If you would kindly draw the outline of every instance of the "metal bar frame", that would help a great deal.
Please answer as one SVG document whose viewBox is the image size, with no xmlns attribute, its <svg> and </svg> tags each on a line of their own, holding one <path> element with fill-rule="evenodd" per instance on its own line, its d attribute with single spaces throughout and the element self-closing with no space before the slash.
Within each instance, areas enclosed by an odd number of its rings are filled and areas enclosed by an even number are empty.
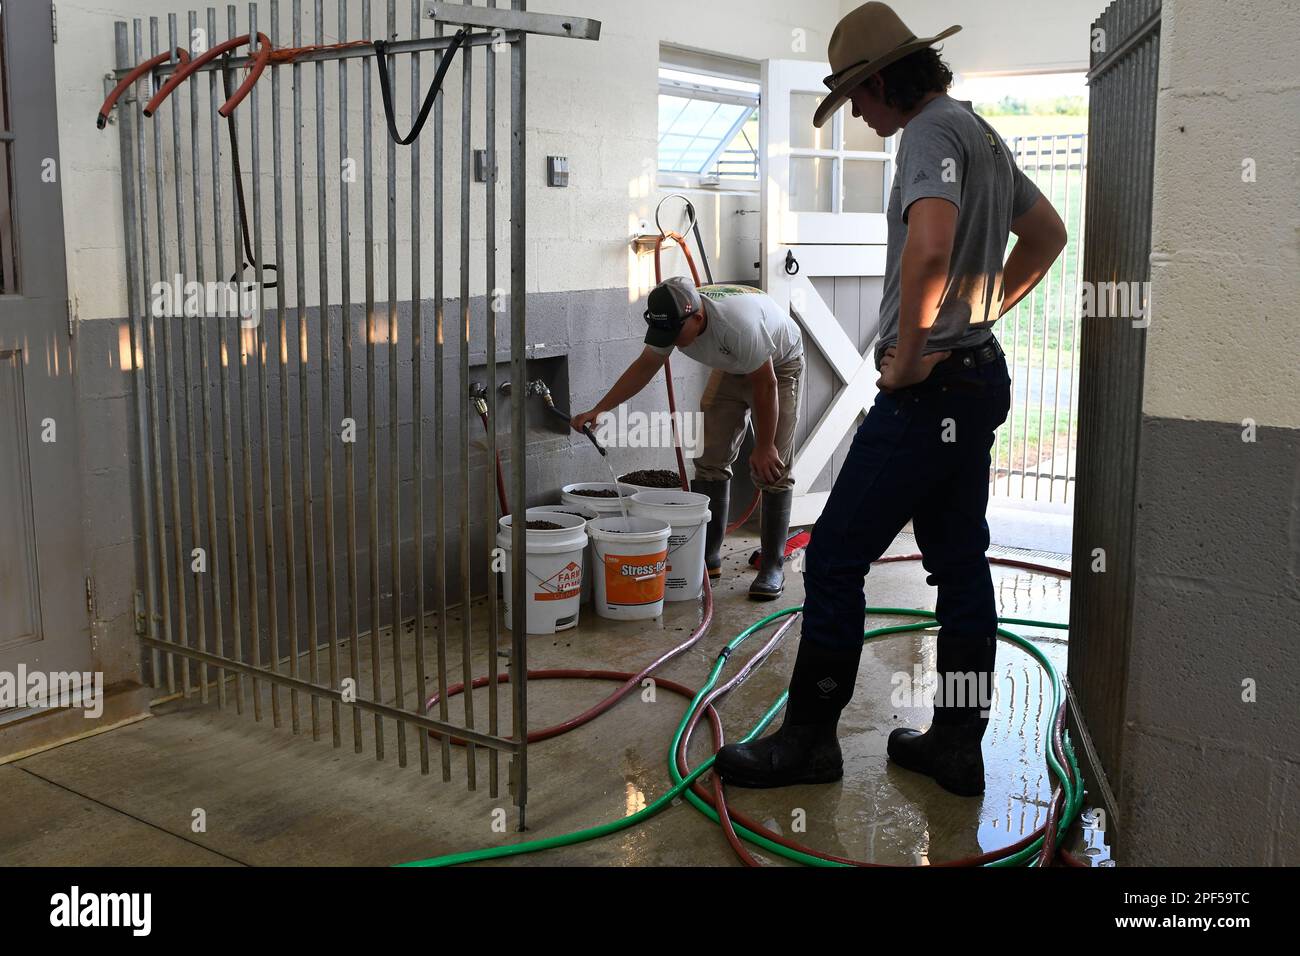
<svg viewBox="0 0 1300 956">
<path fill-rule="evenodd" d="M 464 499 L 459 538 L 461 678 L 473 682 L 473 539 L 494 552 L 497 513 L 492 480 L 485 481 L 483 537 L 472 535 L 468 382 L 473 323 L 485 319 L 489 419 L 487 469 L 498 455 L 497 321 L 508 313 L 511 380 L 526 382 L 526 48 L 528 31 L 596 38 L 599 22 L 528 14 L 524 0 L 513 0 L 508 8 L 440 5 L 473 23 L 506 24 L 507 29 L 469 36 L 462 51 L 459 161 L 457 376 L 447 370 L 444 205 L 445 118 L 441 96 L 435 104 L 431 192 L 423 196 L 421 141 L 411 147 L 409 184 L 400 183 L 395 143 L 386 140 L 386 299 L 377 296 L 372 97 L 368 47 L 326 48 L 325 0 L 313 0 L 315 48 L 270 66 L 270 117 L 265 117 L 255 85 L 232 131 L 250 147 L 251 203 L 243 208 L 241 174 L 223 157 L 220 69 L 238 69 L 260 51 L 207 64 L 207 103 L 192 82 L 188 97 L 169 97 L 170 120 L 155 117 L 148 135 L 139 112 L 154 84 L 177 69 L 177 56 L 137 82 L 118 104 L 131 345 L 134 370 L 146 620 L 141 642 L 150 654 L 154 684 L 176 693 L 175 667 L 182 667 L 179 694 L 207 701 L 214 673 L 217 705 L 243 712 L 250 687 L 254 719 L 263 720 L 266 684 L 272 723 L 302 734 L 300 695 L 307 695 L 313 740 L 321 736 L 320 701 L 330 701 L 331 745 L 342 747 L 344 706 L 352 710 L 353 750 L 364 751 L 363 713 L 374 715 L 374 754 L 383 760 L 385 720 L 396 722 L 398 764 L 407 763 L 406 728 L 418 736 L 421 773 L 431 773 L 429 734 L 439 737 L 442 779 L 451 780 L 451 739 L 465 742 L 467 785 L 477 786 L 476 747 L 487 747 L 490 795 L 499 794 L 498 755 L 510 754 L 509 785 L 523 830 L 528 790 L 527 643 L 523 521 L 512 530 L 511 715 L 509 736 L 502 734 L 498 680 L 487 681 L 488 732 L 476 729 L 473 694 L 463 693 L 464 721 L 450 717 L 448 635 L 445 413 L 459 411 L 457 490 Z M 361 58 L 364 302 L 353 302 L 351 183 L 342 177 L 338 192 L 339 279 L 332 283 L 325 112 L 338 109 L 338 162 L 350 162 L 349 61 Z M 173 263 L 185 279 L 243 280 L 243 229 L 247 228 L 256 281 L 251 315 L 204 308 L 192 326 L 187 316 L 159 316 L 149 309 L 151 278 L 171 280 Z M 335 399 L 355 427 L 354 342 L 359 325 L 366 338 L 364 357 L 367 471 L 359 489 L 353 442 L 343 444 L 346 568 L 336 562 L 335 442 L 341 438 Z M 488 165 L 484 207 L 486 299 L 480 310 L 470 284 L 476 47 L 484 47 L 482 90 Z M 401 185 L 410 187 L 411 444 L 401 441 L 398 204 Z M 497 289 L 498 51 L 509 45 L 509 289 Z M 451 41 L 440 20 L 422 37 L 427 0 L 409 0 L 412 39 L 389 44 L 390 61 L 410 53 L 411 110 L 420 102 L 420 53 L 440 61 Z M 434 499 L 432 575 L 425 577 L 425 315 L 432 319 Z M 390 568 L 380 568 L 379 337 L 376 309 L 386 309 L 388 467 L 386 511 Z M 510 401 L 511 511 L 526 508 L 527 467 L 525 403 Z M 279 273 L 273 309 L 264 299 L 263 147 L 271 140 L 271 240 Z M 303 119 L 304 63 L 315 63 L 314 196 L 307 195 Z M 115 24 L 116 75 L 125 75 L 143 56 L 145 24 Z M 412 478 L 414 598 L 404 600 L 401 496 Z M 423 202 L 433 202 L 433 309 L 425 310 L 421 246 Z M 359 588 L 359 495 L 366 495 L 370 600 L 364 616 Z M 306 256 L 308 199 L 315 199 L 317 302 L 309 302 Z M 488 587 L 486 632 L 490 674 L 501 654 L 496 588 Z M 403 670 L 405 607 L 414 606 L 415 700 Z M 370 637 L 371 697 L 360 696 L 363 638 Z M 293 44 L 303 44 L 302 0 L 290 0 Z M 337 42 L 348 42 L 348 1 L 336 0 Z M 280 0 L 269 0 L 268 39 L 280 43 Z M 186 548 L 207 547 L 206 574 L 186 566 Z M 324 64 L 337 62 L 337 102 L 329 104 Z M 426 586 L 431 587 L 435 646 L 426 647 Z M 361 37 L 372 36 L 372 1 L 363 0 Z M 397 31 L 397 0 L 386 0 L 387 36 Z M 392 659 L 386 666 L 379 646 L 382 627 L 390 628 Z M 240 35 L 237 7 L 227 6 L 226 36 Z M 438 689 L 438 716 L 428 714 L 426 681 Z M 207 42 L 216 42 L 217 11 L 206 9 Z M 248 31 L 258 35 L 258 3 L 247 3 Z M 149 47 L 158 54 L 159 19 L 149 18 Z M 319 423 L 313 408 L 310 375 L 319 374 Z M 178 18 L 166 20 L 172 49 L 178 44 Z M 284 104 L 282 66 L 290 69 L 290 103 Z M 292 116 L 292 160 L 282 125 Z M 192 39 L 201 19 L 191 10 L 186 21 Z M 282 714 L 280 690 L 289 690 L 289 720 Z M 233 190 L 228 210 L 222 203 L 222 179 Z M 409 446 L 411 474 L 403 473 L 401 454 Z M 315 356 L 307 327 L 318 320 Z M 316 540 L 317 510 L 323 517 L 323 543 Z M 333 375 L 341 367 L 342 395 L 336 396 Z M 384 585 L 390 621 L 380 620 Z M 172 340 L 176 321 L 182 322 L 179 348 Z M 337 293 L 338 330 L 330 311 Z M 298 348 L 291 348 L 290 310 Z"/>
</svg>

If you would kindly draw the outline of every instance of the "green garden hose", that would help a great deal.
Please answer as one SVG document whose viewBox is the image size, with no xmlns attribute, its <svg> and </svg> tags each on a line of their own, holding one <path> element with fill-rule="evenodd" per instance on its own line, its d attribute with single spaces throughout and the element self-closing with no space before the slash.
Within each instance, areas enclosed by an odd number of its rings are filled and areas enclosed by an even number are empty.
<svg viewBox="0 0 1300 956">
<path fill-rule="evenodd" d="M 717 657 L 703 687 L 695 693 L 675 733 L 669 751 L 669 767 L 674 786 L 639 812 L 601 825 L 542 839 L 445 855 L 401 865 L 415 867 L 443 867 L 520 855 L 586 842 L 635 826 L 662 811 L 681 796 L 716 823 L 720 820 L 717 812 L 690 789 L 693 782 L 713 765 L 712 756 L 683 776 L 677 767 L 675 754 L 693 715 L 717 683 L 731 652 L 760 630 L 777 620 L 801 612 L 801 605 L 771 613 L 738 633 Z M 1064 808 L 1057 823 L 1057 839 L 1063 836 L 1077 816 L 1084 795 L 1077 761 L 1067 733 L 1062 744 L 1069 770 L 1055 756 L 1050 726 L 1044 741 L 1048 764 L 1064 792 Z M 882 627 L 865 631 L 864 642 L 896 634 L 928 629 L 936 623 L 934 612 L 899 608 L 867 608 L 868 614 L 920 618 L 914 622 Z M 851 864 L 824 859 L 783 846 L 754 831 L 737 825 L 735 833 L 758 847 L 792 861 L 815 866 L 846 866 Z M 1052 683 L 1053 713 L 1058 712 L 1064 699 L 1064 684 L 1050 661 L 1032 642 L 999 626 L 998 635 L 1028 652 L 1047 673 Z M 1024 848 L 985 865 L 996 867 L 1033 864 L 1043 847 L 1042 836 Z M 741 741 L 758 737 L 785 705 L 787 692 L 783 692 Z M 1054 629 L 1067 629 L 1069 625 L 1015 618 L 999 618 L 999 622 Z"/>
</svg>

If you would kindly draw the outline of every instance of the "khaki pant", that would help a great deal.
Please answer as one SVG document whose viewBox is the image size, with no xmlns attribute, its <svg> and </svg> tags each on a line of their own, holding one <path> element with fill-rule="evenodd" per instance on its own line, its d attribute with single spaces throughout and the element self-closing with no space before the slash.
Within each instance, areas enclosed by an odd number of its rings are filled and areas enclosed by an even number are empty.
<svg viewBox="0 0 1300 956">
<path fill-rule="evenodd" d="M 727 373 L 714 369 L 701 399 L 703 418 L 703 450 L 695 462 L 695 478 L 710 481 L 729 480 L 733 477 L 732 467 L 738 456 L 744 439 L 753 401 L 752 388 L 747 376 Z M 775 445 L 784 465 L 780 479 L 774 485 L 763 482 L 750 470 L 751 479 L 759 489 L 777 492 L 793 488 L 791 469 L 794 452 L 794 440 L 799 412 L 801 381 L 805 361 L 801 356 L 774 368 L 777 383 L 778 411 Z"/>
</svg>

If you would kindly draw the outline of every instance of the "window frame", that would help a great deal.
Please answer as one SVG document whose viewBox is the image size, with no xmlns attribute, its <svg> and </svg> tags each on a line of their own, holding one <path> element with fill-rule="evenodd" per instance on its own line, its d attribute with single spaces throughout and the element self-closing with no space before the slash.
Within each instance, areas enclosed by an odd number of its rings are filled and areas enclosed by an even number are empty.
<svg viewBox="0 0 1300 956">
<path fill-rule="evenodd" d="M 659 167 L 658 140 L 656 158 L 656 183 L 661 188 L 759 192 L 761 180 L 761 141 L 754 146 L 756 174 L 753 179 L 724 176 L 712 172 L 722 155 L 749 122 L 758 119 L 762 96 L 761 82 L 757 65 L 700 53 L 662 48 L 658 68 L 657 97 L 666 95 L 700 101 L 751 107 L 740 115 L 712 152 L 699 173 L 663 169 Z M 751 85 L 756 88 L 753 94 L 709 82 L 710 78 L 732 83 Z M 665 76 L 665 71 L 686 75 L 681 77 Z"/>
</svg>

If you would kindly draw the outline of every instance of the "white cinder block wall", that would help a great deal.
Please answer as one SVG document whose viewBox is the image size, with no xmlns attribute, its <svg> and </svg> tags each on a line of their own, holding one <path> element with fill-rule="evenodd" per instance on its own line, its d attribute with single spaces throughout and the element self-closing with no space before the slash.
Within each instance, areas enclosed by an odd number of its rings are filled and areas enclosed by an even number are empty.
<svg viewBox="0 0 1300 956">
<path fill-rule="evenodd" d="M 564 333 L 572 357 L 572 401 L 585 408 L 640 348 L 635 303 L 652 278 L 650 258 L 634 256 L 628 240 L 662 195 L 656 184 L 658 60 L 661 42 L 751 59 L 800 55 L 821 58 L 839 12 L 837 0 L 816 0 L 796 5 L 773 0 L 703 4 L 672 0 L 650 5 L 625 0 L 536 0 L 532 10 L 598 17 L 605 26 L 599 43 L 539 38 L 529 43 L 529 288 L 541 336 Z M 104 75 L 114 67 L 114 21 L 160 17 L 160 45 L 167 46 L 167 13 L 178 12 L 181 35 L 186 32 L 188 5 L 179 0 L 61 0 L 55 57 L 69 291 L 80 324 L 77 335 L 87 574 L 97 581 L 96 659 L 111 681 L 140 679 L 132 600 L 139 546 L 133 506 L 132 384 L 124 366 L 127 305 L 118 128 L 97 131 L 93 122 L 104 94 Z M 749 195 L 699 194 L 696 198 L 718 279 L 740 278 L 757 255 L 757 215 L 733 213 L 757 208 Z M 298 175 L 306 194 L 304 303 L 317 305 L 315 66 L 303 66 L 303 168 L 294 171 L 290 141 L 291 69 L 281 68 L 286 175 Z M 352 186 L 352 217 L 345 230 L 339 223 L 338 114 L 334 111 L 338 68 L 326 66 L 326 208 L 330 262 L 337 263 L 340 242 L 351 244 L 354 302 L 362 296 L 363 235 L 360 184 Z M 383 204 L 387 145 L 376 83 L 370 116 L 363 115 L 357 88 L 369 61 L 353 61 L 348 152 L 360 158 L 363 122 L 370 120 L 378 179 L 375 258 L 378 302 L 387 296 Z M 445 234 L 448 238 L 446 288 L 453 296 L 458 288 L 459 179 L 454 159 L 449 158 Z M 263 138 L 263 221 L 269 229 L 272 180 L 269 157 L 272 82 L 265 76 L 257 86 Z M 472 189 L 471 292 L 485 292 L 482 186 Z M 443 94 L 448 120 L 444 156 L 459 156 L 460 70 L 453 68 Z M 546 154 L 561 153 L 570 158 L 571 187 L 549 190 L 543 183 Z M 409 219 L 399 202 L 399 299 L 409 299 Z M 704 381 L 697 368 L 675 369 L 682 402 L 694 402 Z M 566 458 L 537 464 L 538 494 L 554 484 L 553 470 L 579 467 Z M 425 205 L 424 294 L 432 295 L 432 221 Z M 291 45 L 293 0 L 281 0 L 278 46 Z M 163 134 L 164 156 L 170 153 L 171 105 L 144 127 Z M 421 140 L 425 189 L 431 189 L 433 143 L 430 126 Z M 498 145 L 503 178 L 508 175 L 508 116 L 501 110 Z M 507 187 L 501 183 L 498 247 L 507 249 Z M 406 196 L 410 172 L 407 150 L 398 149 L 398 196 Z M 301 0 L 304 43 L 315 40 L 312 0 Z M 349 40 L 361 36 L 361 0 L 349 0 Z M 398 0 L 397 35 L 410 36 L 410 2 Z M 228 157 L 222 144 L 225 215 L 231 209 Z M 216 41 L 227 36 L 225 3 L 217 5 Z M 260 0 L 258 28 L 270 33 L 270 2 Z M 246 145 L 251 114 L 246 100 L 238 115 Z M 476 100 L 482 103 L 482 52 L 476 58 Z M 374 0 L 374 25 L 381 30 L 387 3 Z M 408 74 L 398 75 L 399 104 L 409 97 Z M 285 265 L 286 301 L 293 302 L 293 268 Z M 211 163 L 206 125 L 200 136 L 203 165 Z M 339 302 L 339 275 L 330 273 L 330 301 Z M 252 203 L 250 156 L 244 151 L 245 185 Z M 480 112 L 472 136 L 475 147 L 485 140 Z M 209 110 L 208 83 L 200 83 L 200 110 Z M 569 292 L 574 311 L 569 316 L 555 300 Z M 337 6 L 325 0 L 326 27 L 333 24 Z M 175 221 L 169 223 L 169 252 L 174 266 Z M 424 57 L 423 86 L 432 75 L 432 57 Z M 239 4 L 239 30 L 246 28 L 247 4 Z M 409 123 L 409 105 L 399 105 L 400 125 Z M 204 204 L 210 209 L 211 184 L 204 182 Z M 497 284 L 507 279 L 504 257 Z M 579 441 L 574 458 L 590 450 Z M 509 63 L 501 56 L 502 85 Z M 668 272 L 681 266 L 670 256 Z M 187 178 L 182 195 L 193 195 Z"/>
<path fill-rule="evenodd" d="M 840 8 L 837 0 L 815 0 L 795 5 L 774 0 L 704 4 L 672 0 L 648 6 L 631 0 L 536 0 L 530 10 L 594 17 L 603 21 L 602 37 L 597 43 L 537 38 L 529 47 L 529 291 L 536 292 L 623 288 L 644 292 L 651 275 L 649 257 L 633 255 L 627 241 L 664 193 L 656 186 L 657 76 L 660 42 L 751 59 L 800 56 L 821 59 Z M 70 291 L 82 320 L 126 315 L 117 135 L 113 127 L 97 132 L 93 120 L 103 96 L 103 76 L 113 65 L 113 21 L 158 15 L 165 46 L 167 13 L 180 11 L 182 33 L 188 8 L 181 0 L 62 0 L 56 58 Z M 758 208 L 746 195 L 694 193 L 719 278 L 732 278 L 757 257 L 757 216 L 737 216 L 733 210 Z M 304 66 L 304 188 L 313 196 L 315 187 L 314 66 Z M 546 154 L 568 155 L 571 187 L 551 190 L 543 184 Z M 315 223 L 309 210 L 306 228 L 307 299 L 315 303 Z M 377 87 L 374 83 L 374 159 L 382 178 L 385 146 Z M 472 264 L 482 263 L 481 187 L 474 192 Z M 331 111 L 326 119 L 328 172 L 334 174 L 338 115 Z M 449 117 L 458 115 L 460 96 L 458 71 L 453 68 L 444 95 Z M 351 102 L 350 141 L 360 152 L 361 105 L 354 91 Z M 281 0 L 280 46 L 290 43 L 292 0 Z M 264 134 L 269 142 L 270 91 L 265 77 L 259 88 Z M 503 179 L 508 165 L 507 125 L 502 115 L 498 137 Z M 398 33 L 409 37 L 409 3 L 399 0 Z M 360 35 L 360 0 L 350 0 L 351 39 Z M 303 0 L 305 43 L 314 37 L 310 0 Z M 458 210 L 454 202 L 447 207 L 447 234 L 457 236 Z M 337 223 L 337 182 L 328 186 L 330 222 Z M 410 180 L 404 151 L 399 151 L 399 190 Z M 269 32 L 270 4 L 259 2 L 259 27 Z M 457 128 L 448 132 L 447 151 L 454 157 L 460 145 Z M 334 66 L 327 67 L 327 90 L 332 104 L 337 81 Z M 218 39 L 225 38 L 225 4 L 218 6 Z M 473 276 L 473 292 L 483 292 L 481 265 Z M 382 27 L 384 2 L 375 0 L 375 24 Z M 361 222 L 359 201 L 351 203 L 358 237 Z M 404 103 L 409 82 L 404 73 L 397 84 Z M 327 24 L 334 21 L 335 3 L 325 3 Z M 425 180 L 433 174 L 426 145 Z M 480 117 L 473 145 L 483 144 Z M 425 59 L 424 81 L 432 75 L 431 59 Z M 384 270 L 380 268 L 378 295 L 384 295 Z M 506 237 L 505 214 L 500 214 L 500 236 Z M 454 268 L 457 252 L 454 241 L 448 251 Z M 285 73 L 285 110 L 289 108 L 288 77 Z M 268 198 L 271 180 L 269 169 L 263 175 Z M 409 289 L 404 265 L 398 283 Z M 159 114 L 170 133 L 166 106 Z M 432 243 L 423 244 L 428 267 Z M 401 262 L 410 258 L 403 238 Z M 199 102 L 207 108 L 206 82 Z M 358 238 L 353 239 L 356 256 L 363 250 Z M 247 7 L 239 5 L 241 30 Z"/>
</svg>

